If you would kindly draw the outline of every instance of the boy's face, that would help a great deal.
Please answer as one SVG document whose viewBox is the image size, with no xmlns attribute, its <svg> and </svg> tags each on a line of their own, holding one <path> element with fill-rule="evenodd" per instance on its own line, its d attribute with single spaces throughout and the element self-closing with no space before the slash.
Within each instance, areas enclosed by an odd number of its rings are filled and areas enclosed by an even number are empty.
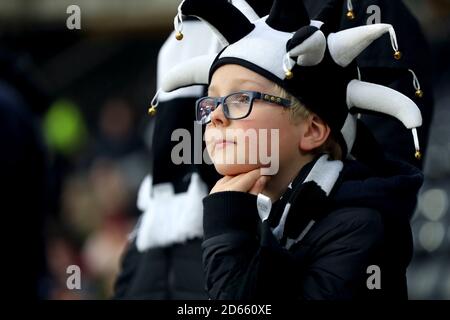
<svg viewBox="0 0 450 320">
<path fill-rule="evenodd" d="M 236 175 L 263 167 L 267 168 L 271 167 L 271 174 L 277 174 L 278 166 L 282 168 L 298 158 L 300 136 L 299 131 L 302 121 L 298 121 L 294 124 L 291 119 L 290 112 L 287 108 L 260 100 L 254 100 L 252 110 L 248 117 L 237 120 L 230 120 L 225 117 L 222 104 L 211 113 L 211 122 L 206 126 L 205 139 L 208 153 L 214 164 L 217 171 L 222 175 Z M 228 64 L 223 66 L 216 70 L 212 77 L 207 96 L 214 97 L 222 97 L 232 93 L 244 90 L 260 92 L 276 96 L 280 93 L 275 91 L 275 84 L 262 76 L 241 66 Z"/>
</svg>

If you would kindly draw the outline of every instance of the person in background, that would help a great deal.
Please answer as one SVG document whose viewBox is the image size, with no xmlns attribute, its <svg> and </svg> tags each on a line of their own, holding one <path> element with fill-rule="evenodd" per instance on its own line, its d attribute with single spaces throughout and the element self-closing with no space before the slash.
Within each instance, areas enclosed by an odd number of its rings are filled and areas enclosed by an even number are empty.
<svg viewBox="0 0 450 320">
<path fill-rule="evenodd" d="M 206 299 L 201 261 L 201 250 L 200 246 L 202 234 L 201 199 L 208 193 L 207 172 L 199 172 L 193 163 L 175 165 L 171 159 L 171 149 L 178 143 L 171 140 L 172 131 L 179 128 L 185 128 L 193 137 L 193 112 L 188 106 L 193 104 L 196 98 L 204 93 L 204 86 L 196 86 L 179 90 L 169 95 L 160 95 L 159 104 L 164 107 L 156 114 L 151 150 L 153 155 L 151 172 L 143 181 L 139 191 L 137 204 L 142 214 L 130 238 L 122 259 L 121 270 L 115 284 L 114 299 Z M 161 48 L 158 58 L 158 82 L 161 75 L 173 66 L 174 61 L 188 59 L 208 50 L 216 51 L 214 35 L 198 21 L 192 20 L 185 23 L 186 30 L 190 30 L 194 36 L 187 40 L 190 45 L 183 49 L 172 34 Z M 172 58 L 177 55 L 177 60 Z"/>
</svg>

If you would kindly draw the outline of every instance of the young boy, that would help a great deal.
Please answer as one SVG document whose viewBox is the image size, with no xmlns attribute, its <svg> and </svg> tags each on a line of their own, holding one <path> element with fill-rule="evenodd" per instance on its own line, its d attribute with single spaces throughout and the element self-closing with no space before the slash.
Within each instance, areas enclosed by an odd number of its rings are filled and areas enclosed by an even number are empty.
<svg viewBox="0 0 450 320">
<path fill-rule="evenodd" d="M 407 298 L 406 269 L 411 258 L 412 244 L 409 216 L 415 207 L 417 193 L 423 179 L 421 172 L 407 164 L 386 159 L 369 133 L 351 112 L 381 112 L 395 117 L 413 132 L 416 155 L 420 156 L 416 128 L 421 125 L 421 116 L 414 102 L 394 90 L 357 80 L 360 76 L 353 59 L 373 41 L 388 31 L 397 60 L 401 56 L 392 26 L 384 24 L 361 27 L 333 33 L 333 13 L 341 10 L 325 10 L 318 21 L 310 21 L 301 1 L 275 1 L 269 16 L 251 23 L 225 1 L 185 0 L 180 6 L 177 29 L 182 21 L 182 15 L 194 15 L 209 23 L 226 46 L 217 56 L 200 59 L 168 74 L 163 89 L 167 91 L 193 83 L 209 84 L 208 96 L 198 100 L 196 104 L 197 120 L 207 125 L 205 135 L 208 151 L 217 171 L 223 176 L 204 200 L 204 231 L 203 256 L 208 294 L 214 299 L 332 299 Z M 269 176 L 264 174 L 267 164 L 261 160 L 249 161 L 255 150 L 271 150 L 270 156 L 278 161 L 278 172 Z M 249 131 L 276 132 L 278 139 L 269 143 L 257 138 L 255 149 L 244 135 Z"/>
</svg>

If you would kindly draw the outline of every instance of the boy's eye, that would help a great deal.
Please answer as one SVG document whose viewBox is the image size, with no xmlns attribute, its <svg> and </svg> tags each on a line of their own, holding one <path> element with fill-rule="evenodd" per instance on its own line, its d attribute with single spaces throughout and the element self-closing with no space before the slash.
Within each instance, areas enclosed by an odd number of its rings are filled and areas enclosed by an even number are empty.
<svg viewBox="0 0 450 320">
<path fill-rule="evenodd" d="M 202 108 L 200 109 L 214 109 L 215 106 L 214 99 L 210 98 L 206 98 L 208 99 L 204 99 L 201 103 L 200 107 Z"/>
</svg>

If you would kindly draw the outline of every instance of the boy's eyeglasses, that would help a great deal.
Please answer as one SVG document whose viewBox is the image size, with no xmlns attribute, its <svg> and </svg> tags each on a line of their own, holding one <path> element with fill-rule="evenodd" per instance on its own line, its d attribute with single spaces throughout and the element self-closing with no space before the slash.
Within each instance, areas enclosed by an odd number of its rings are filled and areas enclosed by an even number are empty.
<svg viewBox="0 0 450 320">
<path fill-rule="evenodd" d="M 208 124 L 211 120 L 211 113 L 221 104 L 223 107 L 224 114 L 227 119 L 234 120 L 242 119 L 248 117 L 251 112 L 253 105 L 253 100 L 258 99 L 284 107 L 291 107 L 291 101 L 283 98 L 260 92 L 250 91 L 239 91 L 241 92 L 232 93 L 223 97 L 202 97 L 196 101 L 196 120 L 202 124 Z"/>
</svg>

